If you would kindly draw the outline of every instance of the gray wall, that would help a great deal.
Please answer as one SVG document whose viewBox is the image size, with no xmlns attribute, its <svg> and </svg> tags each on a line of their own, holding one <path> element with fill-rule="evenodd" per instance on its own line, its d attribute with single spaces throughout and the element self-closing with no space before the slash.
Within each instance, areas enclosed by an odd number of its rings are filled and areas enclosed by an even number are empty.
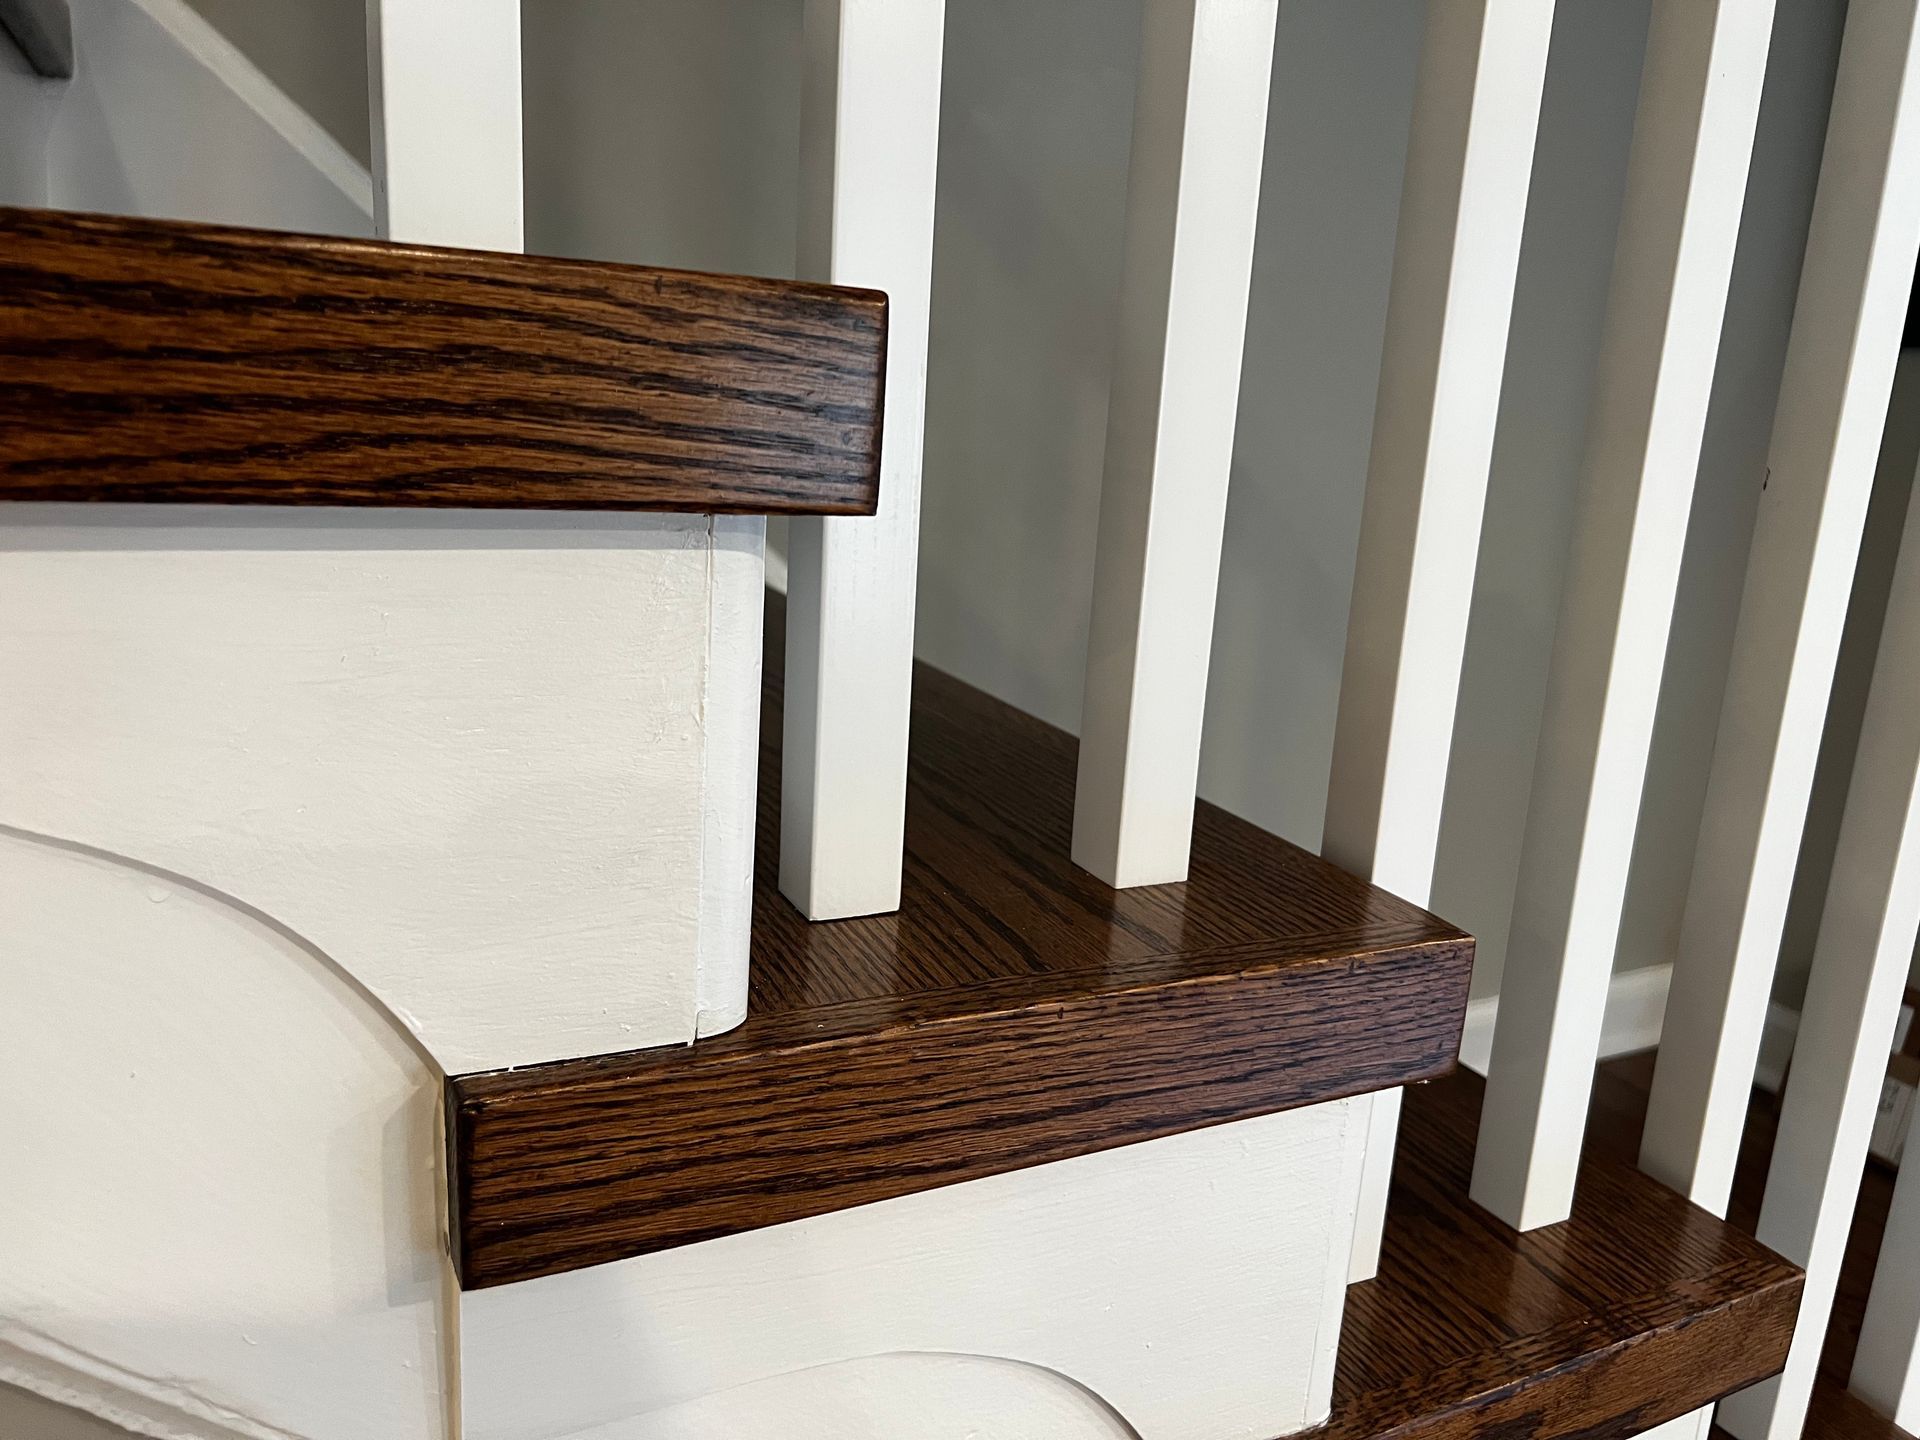
<svg viewBox="0 0 1920 1440">
<path fill-rule="evenodd" d="M 980 0 L 949 11 L 919 643 L 928 658 L 1069 729 L 1077 724 L 1124 187 L 1136 3 Z M 1308 846 L 1319 838 L 1421 8 L 1401 0 L 1291 0 L 1283 8 L 1202 770 L 1202 794 Z M 1435 906 L 1482 937 L 1479 991 L 1495 987 L 1501 967 L 1648 16 L 1648 0 L 1561 0 L 1537 157 L 1435 893 Z M 1620 955 L 1624 967 L 1667 961 L 1677 933 L 1830 87 L 1839 15 L 1837 0 L 1784 0 L 1686 568 Z"/>
<path fill-rule="evenodd" d="M 942 128 L 918 649 L 928 659 L 1060 725 L 1078 722 L 1141 0 L 950 0 Z M 1307 846 L 1318 842 L 1422 6 L 1406 0 L 1284 0 L 1202 769 L 1203 794 Z M 1483 939 L 1479 991 L 1498 985 L 1650 0 L 1560 0 L 1526 232 L 1434 903 Z M 791 272 L 796 188 L 800 0 L 525 0 L 529 245 L 550 252 L 772 274 Z M 1670 960 L 1677 935 L 1831 85 L 1844 0 L 1780 0 L 1776 38 L 1620 946 L 1623 968 Z M 195 0 L 349 146 L 365 150 L 357 0 Z M 1833 818 L 1852 746 L 1842 723 L 1823 769 L 1810 856 Z M 1781 989 L 1799 994 L 1820 885 L 1796 902 Z M 1842 677 L 1841 713 L 1858 712 L 1858 655 Z"/>
<path fill-rule="evenodd" d="M 366 0 L 188 0 L 194 7 L 364 165 L 370 160 L 366 51 Z"/>
</svg>

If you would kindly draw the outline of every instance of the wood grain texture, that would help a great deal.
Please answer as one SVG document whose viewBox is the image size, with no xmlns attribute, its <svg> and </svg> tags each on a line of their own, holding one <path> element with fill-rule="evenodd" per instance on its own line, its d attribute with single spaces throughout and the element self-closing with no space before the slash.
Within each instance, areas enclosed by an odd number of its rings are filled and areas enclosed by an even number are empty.
<svg viewBox="0 0 1920 1440">
<path fill-rule="evenodd" d="M 1846 1389 L 1891 1205 L 1895 1172 L 1880 1163 L 1868 1163 L 1863 1174 L 1825 1338 L 1803 1440 L 1911 1440 L 1908 1434 Z M 1595 1110 L 1589 1126 L 1589 1145 L 1615 1160 L 1628 1161 L 1639 1153 L 1655 1058 L 1653 1052 L 1614 1059 L 1601 1066 L 1595 1081 Z M 1750 1096 L 1729 1202 L 1728 1219 L 1738 1230 L 1751 1235 L 1756 1225 L 1772 1159 L 1779 1117 L 1778 1097 L 1756 1088 Z M 1725 1430 L 1714 1428 L 1715 1440 L 1732 1440 Z"/>
<path fill-rule="evenodd" d="M 779 787 L 779 676 L 767 683 L 750 1018 L 739 1030 L 693 1045 L 451 1080 L 454 1205 L 463 1284 L 472 1288 L 548 1274 L 1446 1072 L 1454 1064 L 1473 946 L 1461 932 L 1227 813 L 1201 805 L 1189 882 L 1117 893 L 1068 861 L 1075 751 L 1071 737 L 924 666 L 916 671 L 903 902 L 897 915 L 809 925 L 774 889 Z M 782 654 L 779 612 L 770 615 L 769 658 Z"/>
<path fill-rule="evenodd" d="M 1571 1219 L 1521 1235 L 1466 1198 L 1483 1083 L 1465 1072 L 1409 1093 L 1379 1275 L 1349 1291 L 1331 1422 L 1319 1440 L 1462 1440 L 1485 1436 L 1603 1440 L 1633 1435 L 1778 1371 L 1785 1359 L 1801 1288 L 1800 1272 L 1730 1223 L 1719 1221 L 1638 1171 L 1627 1158 L 1587 1148 Z"/>
<path fill-rule="evenodd" d="M 1830 1381 L 1820 1381 L 1815 1385 L 1802 1440 L 1915 1440 L 1910 1434 L 1846 1389 Z M 1725 1431 L 1715 1427 L 1714 1440 L 1732 1440 Z"/>
<path fill-rule="evenodd" d="M 0 208 L 0 499 L 868 514 L 876 507 L 887 302 L 876 291 L 156 221 Z"/>
</svg>

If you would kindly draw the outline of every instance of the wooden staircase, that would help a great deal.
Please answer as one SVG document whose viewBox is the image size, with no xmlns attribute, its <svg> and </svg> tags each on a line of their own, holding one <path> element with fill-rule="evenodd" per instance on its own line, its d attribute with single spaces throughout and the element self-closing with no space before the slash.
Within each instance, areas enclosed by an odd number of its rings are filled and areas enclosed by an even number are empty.
<svg viewBox="0 0 1920 1440">
<path fill-rule="evenodd" d="M 1075 745 L 1070 737 L 927 666 L 917 668 L 905 893 L 899 915 L 808 926 L 772 885 L 778 824 L 782 601 L 770 603 L 752 1013 L 740 1031 L 696 1046 L 453 1078 L 448 1095 L 463 1285 L 483 1288 L 1387 1085 L 1437 1079 L 1411 1092 L 1379 1276 L 1349 1290 L 1329 1437 L 1630 1436 L 1778 1371 L 1785 1357 L 1801 1285 L 1799 1270 L 1609 1153 L 1589 1153 L 1571 1220 L 1521 1235 L 1467 1199 L 1481 1084 L 1454 1066 L 1473 945 L 1454 928 L 1213 807 L 1201 805 L 1189 883 L 1113 892 L 1066 860 Z"/>
<path fill-rule="evenodd" d="M 698 1044 L 452 1078 L 449 1087 L 462 1282 L 470 1289 L 613 1260 L 1140 1141 L 1440 1075 L 1454 1064 L 1474 946 L 1459 930 L 1214 807 L 1201 806 L 1190 882 L 1117 892 L 1069 862 L 1074 746 L 1070 737 L 926 666 L 917 667 L 905 885 L 899 914 L 811 925 L 776 891 L 784 606 L 776 598 L 769 615 L 749 1020 L 741 1028 Z"/>
<path fill-rule="evenodd" d="M 1736 1227 L 1711 1216 L 1600 1147 L 1589 1147 L 1570 1220 L 1519 1234 L 1466 1198 L 1483 1085 L 1465 1071 L 1409 1095 L 1378 1277 L 1350 1290 L 1332 1422 L 1321 1434 L 1345 1440 L 1367 1437 L 1624 1436 L 1638 1433 L 1775 1372 L 1784 1361 L 1802 1286 L 1799 1272 Z"/>
</svg>

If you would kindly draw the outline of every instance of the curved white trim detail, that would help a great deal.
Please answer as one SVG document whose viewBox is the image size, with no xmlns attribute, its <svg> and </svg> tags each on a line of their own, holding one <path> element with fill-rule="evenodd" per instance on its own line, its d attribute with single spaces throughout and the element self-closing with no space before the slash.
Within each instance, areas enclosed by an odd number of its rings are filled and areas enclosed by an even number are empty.
<svg viewBox="0 0 1920 1440">
<path fill-rule="evenodd" d="M 752 1440 L 752 1436 L 788 1440 L 893 1440 L 910 1434 L 917 1440 L 974 1440 L 983 1436 L 1046 1436 L 1050 1440 L 1139 1440 L 1139 1432 L 1093 1389 L 1056 1369 L 1006 1357 L 957 1352 L 893 1351 L 786 1372 L 646 1414 L 577 1432 L 566 1440 Z"/>
<path fill-rule="evenodd" d="M 298 949 L 327 970 L 387 1024 L 397 1038 L 402 1039 L 438 1080 L 445 1080 L 446 1074 L 427 1048 L 399 1014 L 347 967 L 297 930 L 265 910 L 217 886 L 148 861 L 69 837 L 55 836 L 0 822 L 0 836 L 91 859 L 187 889 L 263 928 Z"/>
<path fill-rule="evenodd" d="M 84 846 L 0 830 L 0 1152 L 14 1160 L 0 1194 L 0 1378 L 147 1435 L 183 1440 L 275 1440 L 334 1433 L 453 1436 L 458 1299 L 446 1253 L 440 1134 L 442 1076 L 413 1038 L 342 969 L 272 917 L 199 883 Z"/>
</svg>

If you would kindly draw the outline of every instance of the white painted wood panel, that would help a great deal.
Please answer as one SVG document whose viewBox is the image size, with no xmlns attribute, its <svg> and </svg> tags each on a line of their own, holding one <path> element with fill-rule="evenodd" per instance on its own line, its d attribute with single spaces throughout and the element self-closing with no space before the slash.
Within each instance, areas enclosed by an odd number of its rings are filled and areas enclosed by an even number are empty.
<svg viewBox="0 0 1920 1440">
<path fill-rule="evenodd" d="M 461 1369 L 468 1440 L 542 1440 L 584 1428 L 598 1440 L 711 1433 L 710 1418 L 760 1411 L 750 1386 L 806 1404 L 777 1433 L 861 1435 L 831 1372 L 931 1354 L 982 1359 L 969 1373 L 931 1373 L 907 1364 L 877 1385 L 889 1406 L 954 1407 L 993 1440 L 1053 1434 L 1069 1386 L 1098 1398 L 1096 1407 L 1065 1405 L 1083 1435 L 1103 1409 L 1149 1440 L 1289 1434 L 1328 1415 L 1363 1131 L 1352 1101 L 1338 1101 L 1057 1162 L 576 1272 L 473 1292 L 461 1298 Z M 1010 1391 L 1009 1365 L 1058 1379 Z"/>
<path fill-rule="evenodd" d="M 109 856 L 0 832 L 0 1253 L 0 1378 L 149 1434 L 230 1440 L 359 1435 L 434 1440 L 451 1436 L 451 1282 L 444 1257 L 437 1157 L 441 1077 L 402 1029 L 308 939 L 218 891 Z"/>
<path fill-rule="evenodd" d="M 1920 1430 L 1920 1106 L 1914 1106 L 1904 1153 L 1910 1160 L 1899 1171 L 1848 1387 L 1909 1432 Z"/>
<path fill-rule="evenodd" d="M 1892 585 L 1781 1115 L 1756 1237 L 1806 1270 L 1805 1288 L 1785 1372 L 1721 1402 L 1716 1419 L 1739 1440 L 1793 1440 L 1801 1431 L 1838 1278 L 1904 983 L 1920 925 L 1920 698 L 1920 506 L 1910 507 Z M 1879 0 L 1855 6 L 1849 24 L 1877 10 L 1883 20 L 1899 10 L 1912 24 L 1915 0 Z M 1893 60 L 1904 60 L 1904 46 L 1893 45 Z M 1849 46 L 1870 29 L 1849 34 Z"/>
<path fill-rule="evenodd" d="M 1186 879 L 1263 155 L 1277 0 L 1166 0 L 1146 6 L 1135 104 L 1118 334 L 1111 380 L 1072 844 L 1073 861 L 1116 887 Z"/>
<path fill-rule="evenodd" d="M 875 517 L 794 517 L 789 528 L 780 890 L 812 920 L 895 911 L 900 895 L 941 83 L 945 0 L 807 0 L 804 24 L 800 270 L 802 277 L 886 290 L 890 301 L 879 511 Z"/>
<path fill-rule="evenodd" d="M 1474 1199 L 1523 1230 L 1562 1220 L 1570 1208 L 1693 488 L 1717 353 L 1770 37 L 1771 0 L 1658 0 L 1649 34 L 1572 545 L 1550 670 L 1472 1186 Z"/>
<path fill-rule="evenodd" d="M 513 251 L 523 249 L 520 0 L 367 0 L 367 16 L 374 215 L 379 235 L 395 240 Z"/>
<path fill-rule="evenodd" d="M 1725 1213 L 1749 1098 L 1885 418 L 1920 237 L 1920 109 L 1910 103 L 1915 60 L 1911 6 L 1882 3 L 1856 6 L 1849 20 L 1730 666 L 1665 1022 L 1665 1032 L 1681 1040 L 1659 1051 L 1641 1154 L 1642 1167 L 1715 1213 Z"/>
<path fill-rule="evenodd" d="M 450 1072 L 689 1040 L 744 1011 L 754 721 L 748 617 L 716 625 L 716 595 L 759 598 L 757 534 L 717 545 L 707 518 L 10 506 L 0 530 L 0 823 L 100 847 L 217 887 L 310 938 L 401 1017 Z M 742 570 L 717 591 L 715 565 Z"/>
<path fill-rule="evenodd" d="M 1552 28 L 1552 6 L 1527 0 L 1431 7 L 1417 82 L 1335 736 L 1323 842 L 1326 857 L 1419 905 L 1427 902 L 1433 871 L 1541 96 Z M 1353 1261 L 1353 1279 L 1368 1279 L 1376 1269 L 1400 1100 L 1395 1089 L 1371 1098 L 1366 1170 Z"/>
</svg>

